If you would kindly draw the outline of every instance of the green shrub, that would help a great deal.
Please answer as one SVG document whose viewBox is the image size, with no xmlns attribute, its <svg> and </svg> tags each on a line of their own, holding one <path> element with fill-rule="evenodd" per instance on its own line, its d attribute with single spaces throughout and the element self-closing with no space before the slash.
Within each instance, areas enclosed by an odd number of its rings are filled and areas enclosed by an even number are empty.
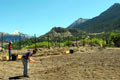
<svg viewBox="0 0 120 80">
<path fill-rule="evenodd" d="M 47 49 L 48 45 L 48 42 L 46 41 L 42 42 L 36 43 L 36 47 L 38 48 L 42 47 L 46 47 Z M 53 42 L 49 42 L 49 46 L 50 47 L 55 46 L 53 45 L 58 46 L 64 46 L 64 44 L 63 43 Z M 26 49 L 31 48 L 35 48 L 35 44 L 30 45 L 22 48 Z"/>
<path fill-rule="evenodd" d="M 72 46 L 72 41 L 67 40 L 64 42 L 64 46 Z"/>
<path fill-rule="evenodd" d="M 116 47 L 120 47 L 120 32 L 116 33 L 113 33 L 113 31 L 110 35 L 110 40 L 114 42 L 114 44 Z"/>
<path fill-rule="evenodd" d="M 85 39 L 81 40 L 81 44 L 85 45 L 86 44 L 92 46 L 102 46 L 106 45 L 105 41 L 100 38 L 93 38 L 91 39 Z"/>
<path fill-rule="evenodd" d="M 36 43 L 36 47 L 48 47 L 48 42 L 46 41 L 42 42 Z M 35 48 L 35 44 L 30 45 L 23 48 L 25 49 L 30 48 Z M 49 42 L 49 48 L 50 47 L 52 46 L 52 43 Z"/>
</svg>

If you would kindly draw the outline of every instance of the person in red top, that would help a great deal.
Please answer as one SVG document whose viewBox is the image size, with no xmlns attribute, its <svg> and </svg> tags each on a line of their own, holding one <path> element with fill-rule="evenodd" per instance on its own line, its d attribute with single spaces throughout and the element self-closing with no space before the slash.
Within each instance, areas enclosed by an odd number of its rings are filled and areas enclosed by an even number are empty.
<svg viewBox="0 0 120 80">
<path fill-rule="evenodd" d="M 9 51 L 9 60 L 11 60 L 12 50 L 11 52 L 12 48 L 12 42 L 9 42 L 9 47 L 8 45 Z"/>
</svg>

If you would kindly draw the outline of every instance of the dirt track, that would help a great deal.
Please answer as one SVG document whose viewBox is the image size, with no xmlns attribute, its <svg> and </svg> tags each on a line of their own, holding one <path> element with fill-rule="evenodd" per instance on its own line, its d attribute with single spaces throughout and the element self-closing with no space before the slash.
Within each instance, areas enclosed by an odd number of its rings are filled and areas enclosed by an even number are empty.
<svg viewBox="0 0 120 80">
<path fill-rule="evenodd" d="M 120 49 L 106 49 L 104 50 L 95 50 L 91 52 L 84 52 L 80 53 L 78 52 L 73 54 L 63 55 L 53 55 L 49 57 L 45 58 L 47 57 L 33 57 L 37 60 L 41 62 L 34 63 L 30 63 L 30 69 L 29 74 L 30 78 L 17 77 L 22 79 L 19 80 L 120 80 Z M 9 78 L 13 78 L 17 76 L 22 76 L 23 70 L 22 62 L 20 61 L 0 61 L 0 80 L 8 80 Z"/>
</svg>

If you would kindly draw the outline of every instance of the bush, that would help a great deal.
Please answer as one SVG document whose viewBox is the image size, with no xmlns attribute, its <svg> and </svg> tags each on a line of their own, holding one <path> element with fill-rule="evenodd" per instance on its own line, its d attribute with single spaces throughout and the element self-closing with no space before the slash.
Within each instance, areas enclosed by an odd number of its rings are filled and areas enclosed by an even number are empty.
<svg viewBox="0 0 120 80">
<path fill-rule="evenodd" d="M 43 47 L 47 48 L 48 46 L 48 42 L 46 41 L 42 42 L 36 43 L 36 47 L 38 48 Z M 58 46 L 60 45 L 61 46 L 65 45 L 63 43 L 53 42 L 49 42 L 49 46 L 50 47 L 55 46 L 53 45 Z M 35 44 L 30 45 L 23 48 L 25 49 L 32 48 L 35 48 Z"/>
<path fill-rule="evenodd" d="M 48 47 L 48 43 L 49 42 L 46 41 L 42 42 L 36 43 L 36 47 Z M 35 44 L 30 45 L 23 48 L 25 49 L 30 48 L 35 48 Z M 49 43 L 49 47 L 53 46 L 52 45 L 52 43 Z"/>
<path fill-rule="evenodd" d="M 114 42 L 114 46 L 119 47 L 120 47 L 120 32 L 116 33 L 111 33 L 110 38 L 110 40 Z"/>
<path fill-rule="evenodd" d="M 72 46 L 72 41 L 67 40 L 64 42 L 64 46 Z"/>
<path fill-rule="evenodd" d="M 92 46 L 101 46 L 101 47 L 107 44 L 106 43 L 106 42 L 100 38 L 93 38 L 91 39 L 85 39 L 81 40 L 81 44 L 85 45 L 86 44 Z"/>
</svg>

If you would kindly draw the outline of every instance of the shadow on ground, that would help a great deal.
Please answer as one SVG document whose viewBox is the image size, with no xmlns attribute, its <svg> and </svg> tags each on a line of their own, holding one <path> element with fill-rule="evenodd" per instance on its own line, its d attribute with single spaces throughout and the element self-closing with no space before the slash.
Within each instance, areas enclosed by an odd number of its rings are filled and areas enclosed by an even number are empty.
<svg viewBox="0 0 120 80">
<path fill-rule="evenodd" d="M 22 79 L 26 77 L 22 76 L 16 76 L 14 77 L 9 77 L 9 80 L 11 80 Z"/>
</svg>

